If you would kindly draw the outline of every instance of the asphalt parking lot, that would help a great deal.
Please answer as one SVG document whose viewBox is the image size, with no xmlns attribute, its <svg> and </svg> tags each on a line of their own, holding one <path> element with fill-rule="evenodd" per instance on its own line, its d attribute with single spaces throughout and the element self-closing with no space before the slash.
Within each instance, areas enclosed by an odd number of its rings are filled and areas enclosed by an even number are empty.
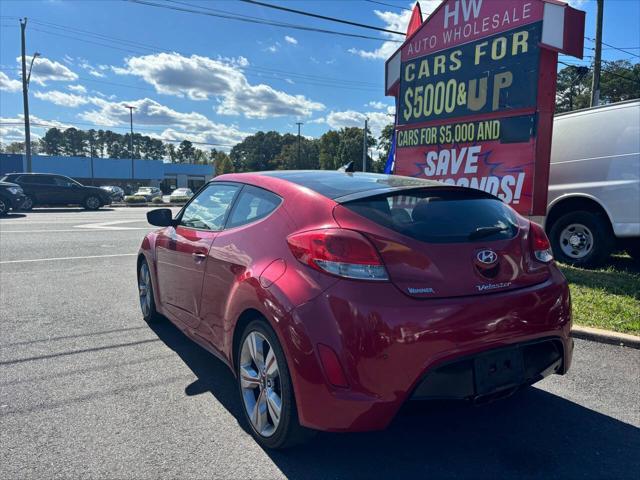
<svg viewBox="0 0 640 480">
<path fill-rule="evenodd" d="M 151 329 L 140 319 L 135 276 L 135 255 L 143 234 L 148 231 L 143 208 L 117 208 L 95 212 L 79 210 L 37 210 L 0 219 L 0 478 L 156 478 L 160 477 L 217 478 L 640 478 L 640 351 L 577 340 L 573 368 L 566 377 L 553 377 L 509 399 L 479 407 L 446 403 L 412 405 L 406 408 L 387 431 L 362 434 L 319 434 L 312 443 L 288 452 L 264 452 L 252 439 L 242 418 L 232 374 L 215 358 L 186 339 L 178 330 L 166 322 Z"/>
</svg>

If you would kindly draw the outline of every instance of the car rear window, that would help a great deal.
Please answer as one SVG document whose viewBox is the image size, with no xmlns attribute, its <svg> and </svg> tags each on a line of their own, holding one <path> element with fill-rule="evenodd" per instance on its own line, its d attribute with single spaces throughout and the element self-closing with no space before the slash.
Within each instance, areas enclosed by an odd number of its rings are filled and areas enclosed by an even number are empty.
<svg viewBox="0 0 640 480">
<path fill-rule="evenodd" d="M 413 191 L 374 196 L 342 204 L 354 212 L 390 229 L 420 241 L 431 243 L 452 243 L 499 240 L 513 238 L 517 233 L 517 219 L 513 210 L 499 200 L 481 192 L 476 193 L 468 190 L 447 190 L 431 188 Z"/>
</svg>

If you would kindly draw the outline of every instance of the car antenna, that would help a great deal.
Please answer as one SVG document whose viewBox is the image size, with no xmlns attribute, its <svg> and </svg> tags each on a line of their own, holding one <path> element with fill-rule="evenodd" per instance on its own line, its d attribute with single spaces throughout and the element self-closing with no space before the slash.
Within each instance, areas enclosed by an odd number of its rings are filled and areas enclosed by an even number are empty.
<svg viewBox="0 0 640 480">
<path fill-rule="evenodd" d="M 349 161 L 348 163 L 344 165 L 339 168 L 338 169 L 339 172 L 345 172 L 350 173 L 354 172 L 354 163 L 353 161 Z"/>
</svg>

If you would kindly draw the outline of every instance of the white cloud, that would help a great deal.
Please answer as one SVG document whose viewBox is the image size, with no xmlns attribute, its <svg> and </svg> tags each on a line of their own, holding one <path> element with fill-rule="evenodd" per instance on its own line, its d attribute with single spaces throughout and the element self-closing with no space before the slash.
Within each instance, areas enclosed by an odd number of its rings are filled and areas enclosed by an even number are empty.
<svg viewBox="0 0 640 480">
<path fill-rule="evenodd" d="M 83 69 L 87 71 L 91 75 L 95 77 L 103 78 L 107 75 L 101 72 L 110 68 L 106 65 L 99 65 L 97 68 L 92 65 L 85 59 L 80 57 L 76 60 L 78 60 L 78 66 Z"/>
<path fill-rule="evenodd" d="M 278 48 L 276 45 L 272 45 L 268 47 L 265 49 L 271 53 L 273 53 L 277 52 Z"/>
<path fill-rule="evenodd" d="M 179 112 L 148 98 L 123 102 L 112 102 L 96 97 L 92 97 L 88 100 L 97 107 L 97 109 L 81 113 L 80 118 L 99 125 L 115 126 L 121 124 L 129 125 L 129 111 L 125 105 L 134 106 L 134 125 L 158 127 L 171 126 L 157 136 L 167 140 L 182 140 L 188 137 L 193 141 L 211 143 L 234 144 L 242 140 L 248 134 L 239 130 L 237 126 L 213 122 L 205 116 L 196 112 Z"/>
<path fill-rule="evenodd" d="M 575 8 L 579 8 L 583 6 L 589 0 L 567 0 L 570 6 L 574 7 Z"/>
<path fill-rule="evenodd" d="M 237 59 L 216 59 L 195 55 L 188 57 L 175 53 L 162 53 L 137 57 L 127 58 L 125 68 L 113 67 L 115 73 L 139 76 L 145 81 L 153 86 L 158 93 L 187 97 L 193 100 L 207 100 L 213 97 L 220 100 L 215 112 L 224 115 L 242 115 L 248 118 L 265 118 L 275 116 L 310 116 L 313 112 L 325 109 L 323 104 L 311 101 L 302 95 L 292 95 L 263 84 L 250 84 L 241 69 L 249 64 L 244 56 Z"/>
<path fill-rule="evenodd" d="M 4 72 L 0 72 L 0 90 L 4 91 L 13 92 L 17 92 L 22 90 L 22 83 L 20 80 L 10 79 Z"/>
<path fill-rule="evenodd" d="M 291 44 L 296 45 L 298 44 L 298 40 L 291 36 L 287 35 L 284 37 L 286 42 Z"/>
<path fill-rule="evenodd" d="M 46 86 L 46 81 L 77 81 L 78 75 L 62 64 L 44 57 L 38 57 L 34 60 L 31 77 L 31 82 L 34 82 L 42 86 Z M 27 62 L 31 63 L 31 57 L 27 55 Z M 19 64 L 21 61 L 21 57 L 17 57 L 16 60 Z"/>
<path fill-rule="evenodd" d="M 385 109 L 389 106 L 385 103 L 381 101 L 371 101 L 364 105 L 365 106 L 380 110 Z"/>
<path fill-rule="evenodd" d="M 346 127 L 356 127 L 363 128 L 365 119 L 368 118 L 368 126 L 373 136 L 378 137 L 385 126 L 394 122 L 394 118 L 386 113 L 377 111 L 367 112 L 360 112 L 352 110 L 344 111 L 332 111 L 324 118 L 313 121 L 308 123 L 326 123 L 333 129 L 338 129 Z"/>
<path fill-rule="evenodd" d="M 83 96 L 61 92 L 62 91 L 53 90 L 49 91 L 37 91 L 33 94 L 36 98 L 56 104 L 56 105 L 74 108 L 87 104 L 90 100 Z"/>
<path fill-rule="evenodd" d="M 19 114 L 15 117 L 0 117 L 0 141 L 4 143 L 19 142 L 24 142 L 24 118 L 22 114 Z M 71 126 L 55 120 L 45 120 L 34 115 L 30 115 L 31 129 L 31 135 L 32 141 L 40 138 L 49 127 L 56 127 L 62 129 L 70 128 Z M 14 125 L 6 125 L 8 124 L 16 124 Z M 39 125 L 45 125 L 44 127 Z"/>
<path fill-rule="evenodd" d="M 81 93 L 87 93 L 87 91 L 85 87 L 82 85 L 79 84 L 75 85 L 68 85 L 67 88 L 72 91 L 74 92 Z"/>
<path fill-rule="evenodd" d="M 383 28 L 390 30 L 406 32 L 412 14 L 412 10 L 404 10 L 400 13 L 395 12 L 374 10 L 374 14 L 385 23 Z M 379 48 L 371 51 L 353 48 L 347 50 L 351 53 L 366 59 L 376 59 L 387 60 L 402 44 L 391 41 L 385 41 Z M 441 3 L 440 0 L 423 0 L 421 4 L 423 15 L 423 20 Z M 403 41 L 404 36 L 383 32 L 384 36 L 390 39 Z M 408 6 L 413 9 L 413 2 Z"/>
</svg>

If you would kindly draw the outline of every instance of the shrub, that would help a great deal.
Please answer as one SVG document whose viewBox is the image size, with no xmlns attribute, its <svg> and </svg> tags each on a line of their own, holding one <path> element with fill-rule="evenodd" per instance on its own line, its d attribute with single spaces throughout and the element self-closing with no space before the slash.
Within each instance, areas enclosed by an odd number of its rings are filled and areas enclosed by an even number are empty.
<svg viewBox="0 0 640 480">
<path fill-rule="evenodd" d="M 164 203 L 162 197 L 156 197 L 152 199 L 152 203 L 155 204 L 160 204 Z"/>
<path fill-rule="evenodd" d="M 186 203 L 190 198 L 191 197 L 183 196 L 173 196 L 175 197 L 170 197 L 171 204 L 172 203 Z"/>
<path fill-rule="evenodd" d="M 128 204 L 135 204 L 146 203 L 147 201 L 145 197 L 144 196 L 136 195 L 129 195 L 124 197 L 124 202 Z"/>
</svg>

